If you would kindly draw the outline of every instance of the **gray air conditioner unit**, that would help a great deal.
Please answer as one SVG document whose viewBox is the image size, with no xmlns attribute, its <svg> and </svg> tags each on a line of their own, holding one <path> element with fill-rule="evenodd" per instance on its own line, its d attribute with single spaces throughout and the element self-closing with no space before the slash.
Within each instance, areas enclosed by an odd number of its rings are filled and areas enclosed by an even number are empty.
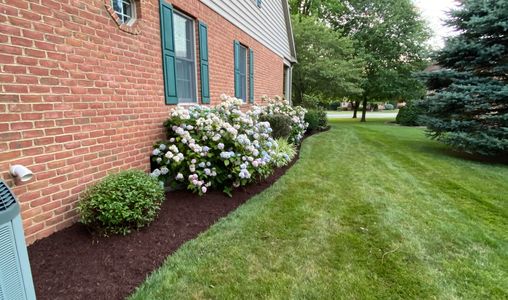
<svg viewBox="0 0 508 300">
<path fill-rule="evenodd" d="M 0 300 L 36 300 L 35 293 L 28 256 L 20 213 L 20 207 L 12 192 L 4 182 L 0 180 Z"/>
</svg>

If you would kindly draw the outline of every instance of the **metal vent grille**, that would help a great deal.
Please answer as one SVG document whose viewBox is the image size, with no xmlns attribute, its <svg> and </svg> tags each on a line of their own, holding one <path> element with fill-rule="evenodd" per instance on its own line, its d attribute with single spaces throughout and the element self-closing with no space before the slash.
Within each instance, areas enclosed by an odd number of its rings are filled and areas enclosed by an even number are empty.
<svg viewBox="0 0 508 300">
<path fill-rule="evenodd" d="M 0 300 L 26 299 L 22 280 L 23 280 L 20 267 L 13 230 L 11 223 L 10 222 L 0 226 L 0 267 L 1 265 L 0 274 Z"/>
<path fill-rule="evenodd" d="M 13 195 L 10 191 L 6 184 L 2 181 L 0 181 L 0 211 L 4 211 L 16 203 L 16 201 Z"/>
</svg>

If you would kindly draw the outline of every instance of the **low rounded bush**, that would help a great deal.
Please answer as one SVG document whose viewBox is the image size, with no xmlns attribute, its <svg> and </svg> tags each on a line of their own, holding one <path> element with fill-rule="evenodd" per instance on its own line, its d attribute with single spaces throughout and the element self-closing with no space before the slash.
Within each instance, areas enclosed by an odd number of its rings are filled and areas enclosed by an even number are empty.
<svg viewBox="0 0 508 300">
<path fill-rule="evenodd" d="M 340 107 L 341 109 L 341 102 L 333 102 L 329 105 L 329 109 L 333 111 L 337 111 Z"/>
<path fill-rule="evenodd" d="M 393 105 L 389 103 L 388 103 L 384 105 L 384 109 L 387 110 L 393 110 L 395 109 L 394 105 Z"/>
<path fill-rule="evenodd" d="M 308 130 L 311 131 L 315 131 L 324 129 L 327 125 L 327 119 L 326 112 L 322 110 L 313 109 L 309 110 L 306 112 L 304 120 L 308 123 Z"/>
<path fill-rule="evenodd" d="M 418 126 L 420 125 L 419 120 L 419 116 L 423 114 L 423 109 L 418 106 L 418 103 L 414 102 L 412 102 L 401 108 L 400 109 L 396 117 L 396 123 L 406 126 Z"/>
<path fill-rule="evenodd" d="M 138 229 L 147 225 L 154 220 L 165 197 L 164 189 L 157 180 L 138 170 L 130 170 L 107 176 L 101 181 L 87 190 L 78 205 L 78 209 L 80 216 L 80 222 L 101 235 L 120 234 L 124 235 L 129 233 L 134 229 Z"/>
<path fill-rule="evenodd" d="M 271 134 L 274 139 L 283 138 L 287 139 L 290 135 L 292 130 L 292 122 L 291 117 L 283 114 L 273 114 L 271 115 L 261 115 L 258 121 L 265 122 L 269 122 L 272 130 Z"/>
</svg>

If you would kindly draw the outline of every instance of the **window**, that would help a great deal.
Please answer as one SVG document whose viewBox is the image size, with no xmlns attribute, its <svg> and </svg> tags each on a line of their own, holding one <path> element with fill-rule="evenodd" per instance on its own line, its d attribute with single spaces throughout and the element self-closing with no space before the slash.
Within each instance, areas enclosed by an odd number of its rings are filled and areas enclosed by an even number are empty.
<svg viewBox="0 0 508 300">
<path fill-rule="evenodd" d="M 292 84 L 292 67 L 288 66 L 289 65 L 284 65 L 283 76 L 283 85 L 284 87 L 283 92 L 284 98 L 290 102 L 291 104 Z"/>
<path fill-rule="evenodd" d="M 181 103 L 193 103 L 197 102 L 197 53 L 195 20 L 183 13 L 176 11 L 171 4 L 164 0 L 159 1 L 160 7 L 162 59 L 162 67 L 164 83 L 164 93 L 165 103 L 169 105 Z M 210 102 L 209 75 L 208 68 L 209 64 L 207 39 L 208 35 L 208 28 L 206 24 L 199 20 L 199 64 L 201 79 L 201 102 L 205 104 Z"/>
<path fill-rule="evenodd" d="M 245 102 L 247 98 L 247 48 L 240 44 L 239 53 L 239 97 Z"/>
<path fill-rule="evenodd" d="M 193 20 L 175 11 L 173 20 L 174 28 L 175 53 L 176 63 L 176 86 L 179 103 L 187 103 L 196 101 L 196 80 L 194 37 L 194 24 Z"/>
<path fill-rule="evenodd" d="M 254 54 L 253 50 L 248 48 L 240 43 L 239 41 L 235 40 L 233 44 L 234 46 L 234 84 L 235 98 L 242 99 L 245 103 L 248 97 L 250 103 L 254 103 Z"/>
<path fill-rule="evenodd" d="M 288 83 L 289 67 L 285 65 L 284 64 L 283 73 L 283 94 L 285 99 L 288 99 Z"/>
<path fill-rule="evenodd" d="M 119 18 L 120 23 L 129 25 L 134 23 L 136 19 L 136 5 L 134 0 L 111 0 L 111 5 L 113 9 Z"/>
</svg>

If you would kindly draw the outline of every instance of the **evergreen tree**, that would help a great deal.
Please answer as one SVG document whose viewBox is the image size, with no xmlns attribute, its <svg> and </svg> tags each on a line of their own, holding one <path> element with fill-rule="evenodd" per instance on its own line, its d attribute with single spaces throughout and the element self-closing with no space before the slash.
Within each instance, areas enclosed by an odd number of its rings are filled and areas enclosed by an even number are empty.
<svg viewBox="0 0 508 300">
<path fill-rule="evenodd" d="M 424 101 L 426 113 L 422 120 L 427 127 L 430 136 L 449 145 L 458 150 L 481 155 L 496 155 L 508 153 L 508 38 L 508 0 L 464 0 L 459 8 L 452 12 L 448 24 L 456 28 L 459 34 L 447 40 L 445 47 L 437 54 L 437 63 L 445 69 L 428 75 L 427 84 L 432 93 Z"/>
</svg>

